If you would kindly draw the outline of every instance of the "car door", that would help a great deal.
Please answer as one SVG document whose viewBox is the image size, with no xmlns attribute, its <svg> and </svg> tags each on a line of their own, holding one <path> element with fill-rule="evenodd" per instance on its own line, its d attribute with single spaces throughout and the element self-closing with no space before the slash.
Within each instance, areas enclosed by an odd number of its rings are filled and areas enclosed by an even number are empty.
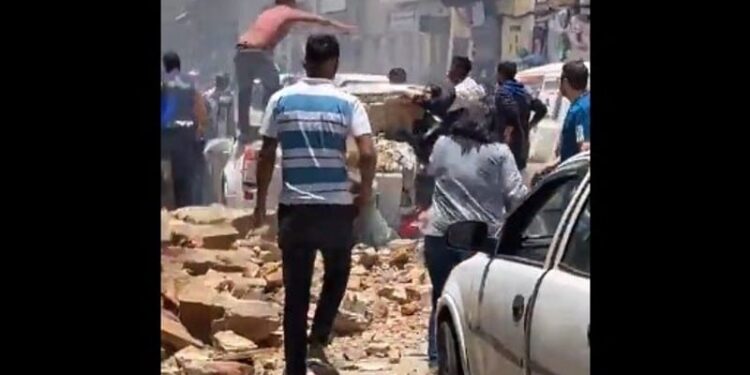
<svg viewBox="0 0 750 375">
<path fill-rule="evenodd" d="M 554 242 L 566 210 L 582 180 L 582 176 L 574 170 L 547 178 L 507 220 L 503 229 L 497 254 L 489 261 L 483 273 L 479 289 L 477 316 L 472 320 L 474 341 L 471 356 L 475 369 L 482 369 L 474 374 L 523 374 L 527 350 L 526 339 L 526 308 L 538 282 L 552 263 L 548 256 Z"/>
<path fill-rule="evenodd" d="M 579 201 L 573 215 L 576 219 L 569 222 L 559 244 L 554 267 L 544 276 L 532 306 L 529 335 L 530 369 L 533 375 L 586 375 L 590 373 L 590 349 L 589 344 L 590 312 L 590 214 L 587 186 L 583 199 Z"/>
</svg>

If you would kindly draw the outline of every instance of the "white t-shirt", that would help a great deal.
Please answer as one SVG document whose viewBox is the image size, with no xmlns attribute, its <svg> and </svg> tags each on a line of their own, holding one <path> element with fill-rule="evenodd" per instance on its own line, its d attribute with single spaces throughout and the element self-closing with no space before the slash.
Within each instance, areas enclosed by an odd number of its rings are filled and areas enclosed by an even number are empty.
<svg viewBox="0 0 750 375">
<path fill-rule="evenodd" d="M 451 112 L 463 108 L 469 108 L 470 106 L 477 105 L 486 95 L 484 88 L 470 77 L 468 77 L 455 86 L 456 98 L 448 111 Z"/>
<path fill-rule="evenodd" d="M 282 170 L 283 186 L 279 203 L 284 204 L 352 204 L 353 200 L 346 168 L 346 139 L 350 136 L 357 137 L 371 133 L 371 127 L 368 116 L 363 104 L 355 97 L 340 90 L 330 80 L 305 78 L 298 82 L 279 91 L 270 98 L 261 126 L 260 134 L 267 137 L 278 139 L 282 149 Z"/>
</svg>

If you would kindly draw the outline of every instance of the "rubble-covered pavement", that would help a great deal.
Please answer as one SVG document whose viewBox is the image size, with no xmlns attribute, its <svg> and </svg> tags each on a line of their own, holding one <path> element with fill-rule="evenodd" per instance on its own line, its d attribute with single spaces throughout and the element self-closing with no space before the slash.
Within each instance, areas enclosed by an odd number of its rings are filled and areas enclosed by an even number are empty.
<svg viewBox="0 0 750 375">
<path fill-rule="evenodd" d="M 162 363 L 162 375 L 220 375 L 283 374 L 283 336 L 281 328 L 284 291 L 282 283 L 281 255 L 276 243 L 274 225 L 251 230 L 251 212 L 213 206 L 187 208 L 170 213 L 162 212 Z M 377 249 L 359 245 L 353 250 L 351 278 L 334 327 L 334 339 L 326 353 L 342 374 L 425 374 L 427 370 L 425 351 L 431 287 L 421 260 L 420 244 L 413 240 L 394 240 L 386 247 Z M 309 319 L 311 323 L 316 301 L 322 285 L 322 256 L 316 259 Z"/>
</svg>

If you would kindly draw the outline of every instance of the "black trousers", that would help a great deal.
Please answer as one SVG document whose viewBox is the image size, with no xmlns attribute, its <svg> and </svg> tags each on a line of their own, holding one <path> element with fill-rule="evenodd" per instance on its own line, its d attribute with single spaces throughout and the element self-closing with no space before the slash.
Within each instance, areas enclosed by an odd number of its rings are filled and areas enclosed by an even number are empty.
<svg viewBox="0 0 750 375">
<path fill-rule="evenodd" d="M 285 299 L 283 329 L 284 333 L 284 349 L 287 375 L 302 375 L 306 374 L 307 340 L 306 335 L 311 283 L 313 274 L 316 251 L 321 250 L 324 262 L 324 276 L 322 289 L 314 316 L 309 342 L 326 346 L 329 340 L 335 318 L 346 290 L 351 266 L 351 249 L 353 245 L 353 229 L 352 224 L 355 217 L 355 208 L 351 205 L 280 205 L 278 210 L 279 232 L 279 245 L 282 251 L 283 279 L 285 290 Z"/>
<path fill-rule="evenodd" d="M 255 78 L 259 79 L 264 89 L 264 94 L 262 102 L 264 111 L 271 95 L 280 89 L 280 82 L 279 73 L 273 61 L 272 55 L 268 52 L 253 50 L 248 50 L 238 49 L 234 59 L 235 69 L 235 75 L 238 85 L 238 128 L 241 139 L 246 139 L 251 135 L 249 112 L 252 101 L 252 92 Z"/>
<path fill-rule="evenodd" d="M 194 127 L 181 128 L 181 127 L 163 130 L 161 136 L 161 146 L 162 160 L 168 161 L 171 166 L 171 172 L 174 203 L 174 208 L 179 208 L 194 205 L 198 203 L 198 195 L 196 190 L 200 182 L 201 168 L 203 168 L 201 143 L 197 138 Z"/>
</svg>

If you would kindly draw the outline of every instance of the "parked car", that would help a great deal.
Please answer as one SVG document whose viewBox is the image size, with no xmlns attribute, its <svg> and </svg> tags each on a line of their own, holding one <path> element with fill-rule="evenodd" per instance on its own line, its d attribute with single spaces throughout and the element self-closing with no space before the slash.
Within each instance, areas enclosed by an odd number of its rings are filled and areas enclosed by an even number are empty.
<svg viewBox="0 0 750 375">
<path fill-rule="evenodd" d="M 222 179 L 222 203 L 228 207 L 237 208 L 255 208 L 257 196 L 257 182 L 256 178 L 257 158 L 262 142 L 258 141 L 243 146 L 235 140 L 231 148 L 229 159 L 223 170 Z M 277 150 L 276 163 L 269 188 L 266 205 L 267 209 L 276 209 L 279 196 L 282 186 L 281 171 L 281 151 L 280 146 Z"/>
<path fill-rule="evenodd" d="M 236 140 L 231 147 L 229 159 L 223 170 L 222 185 L 222 203 L 230 207 L 239 208 L 247 208 L 254 207 L 257 191 L 256 171 L 257 161 L 257 154 L 261 146 L 261 142 L 257 141 L 249 145 L 242 147 Z M 386 75 L 358 74 L 341 73 L 336 75 L 334 83 L 345 90 L 358 94 L 387 89 L 390 84 Z M 267 208 L 274 209 L 277 205 L 278 196 L 282 186 L 281 175 L 281 152 L 280 146 L 277 150 L 276 165 L 269 190 Z M 260 105 L 260 99 L 262 95 L 262 86 L 257 79 L 252 99 L 254 104 L 250 114 L 251 122 L 254 128 L 259 128 L 263 110 Z M 295 83 L 301 76 L 290 74 L 280 74 L 280 80 L 284 86 Z"/>
<path fill-rule="evenodd" d="M 353 85 L 365 84 L 378 83 L 389 83 L 388 77 L 384 75 L 365 74 L 345 73 L 341 73 L 336 75 L 334 79 L 334 84 L 339 87 L 345 87 Z"/>
<path fill-rule="evenodd" d="M 570 158 L 541 181 L 528 196 L 509 216 L 499 234 L 498 246 L 491 250 L 480 250 L 453 270 L 438 303 L 437 317 L 439 358 L 442 374 L 487 375 L 530 374 L 585 375 L 590 374 L 590 219 L 589 152 Z M 450 246 L 467 250 L 480 248 L 480 242 L 487 237 L 487 225 L 480 222 L 461 222 L 448 228 L 447 239 Z"/>
</svg>

